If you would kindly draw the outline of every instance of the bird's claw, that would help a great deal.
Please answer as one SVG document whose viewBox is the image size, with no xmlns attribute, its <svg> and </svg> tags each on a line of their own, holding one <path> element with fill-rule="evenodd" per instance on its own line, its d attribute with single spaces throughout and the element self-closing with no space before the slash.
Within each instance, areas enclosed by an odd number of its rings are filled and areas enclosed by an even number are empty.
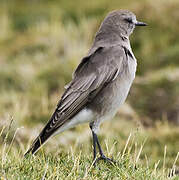
<svg viewBox="0 0 179 180">
<path fill-rule="evenodd" d="M 105 162 L 109 162 L 111 164 L 117 163 L 112 159 L 108 158 L 104 155 L 102 155 L 94 161 L 94 166 L 96 166 L 96 162 L 97 164 L 100 160 L 104 160 Z"/>
</svg>

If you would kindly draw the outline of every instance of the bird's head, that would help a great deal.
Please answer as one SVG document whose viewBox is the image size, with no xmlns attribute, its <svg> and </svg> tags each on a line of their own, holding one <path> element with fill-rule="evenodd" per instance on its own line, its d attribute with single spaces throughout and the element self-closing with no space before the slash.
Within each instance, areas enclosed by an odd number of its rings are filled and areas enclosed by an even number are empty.
<svg viewBox="0 0 179 180">
<path fill-rule="evenodd" d="M 117 10 L 109 13 L 101 25 L 100 29 L 103 31 L 109 31 L 118 33 L 128 37 L 133 31 L 136 26 L 144 26 L 148 25 L 146 23 L 137 21 L 135 14 L 127 10 Z"/>
</svg>

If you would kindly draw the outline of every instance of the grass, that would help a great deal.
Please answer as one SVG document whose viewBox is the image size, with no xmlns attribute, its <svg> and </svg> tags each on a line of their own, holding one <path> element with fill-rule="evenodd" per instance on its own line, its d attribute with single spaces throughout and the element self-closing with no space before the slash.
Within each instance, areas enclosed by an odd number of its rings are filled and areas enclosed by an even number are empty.
<svg viewBox="0 0 179 180">
<path fill-rule="evenodd" d="M 76 128 L 66 132 L 50 140 L 35 156 L 30 155 L 26 158 L 22 157 L 25 151 L 30 144 L 29 141 L 23 142 L 24 138 L 23 129 L 13 130 L 13 122 L 11 125 L 12 127 L 5 127 L 1 129 L 0 164 L 0 173 L 1 179 L 145 179 L 150 180 L 179 179 L 179 176 L 172 173 L 178 171 L 179 162 L 178 161 L 179 152 L 177 152 L 179 133 L 178 135 L 179 127 L 172 127 L 167 124 L 161 124 L 157 127 L 146 130 L 130 121 L 124 121 L 117 118 L 110 122 L 107 122 L 102 126 L 100 140 L 105 153 L 108 157 L 112 157 L 116 162 L 115 164 L 110 164 L 102 161 L 98 163 L 96 167 L 93 167 L 92 154 L 91 135 L 87 125 L 82 125 Z"/>
</svg>

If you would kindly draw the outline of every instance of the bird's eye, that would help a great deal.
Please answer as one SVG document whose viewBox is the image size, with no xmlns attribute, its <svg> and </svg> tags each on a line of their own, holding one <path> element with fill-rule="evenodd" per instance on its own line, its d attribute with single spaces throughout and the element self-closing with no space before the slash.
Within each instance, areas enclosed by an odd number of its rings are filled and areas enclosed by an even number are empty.
<svg viewBox="0 0 179 180">
<path fill-rule="evenodd" d="M 126 21 L 129 23 L 133 23 L 132 19 L 130 18 L 125 18 L 125 22 Z"/>
</svg>

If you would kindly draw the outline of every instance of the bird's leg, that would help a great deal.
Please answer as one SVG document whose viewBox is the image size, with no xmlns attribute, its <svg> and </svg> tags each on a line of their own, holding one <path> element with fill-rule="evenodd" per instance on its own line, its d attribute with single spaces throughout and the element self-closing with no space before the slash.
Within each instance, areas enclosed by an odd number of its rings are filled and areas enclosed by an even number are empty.
<svg viewBox="0 0 179 180">
<path fill-rule="evenodd" d="M 93 142 L 93 158 L 95 161 L 96 157 L 96 153 L 97 155 L 96 150 L 96 141 L 94 133 L 95 134 L 92 130 Z"/>
<path fill-rule="evenodd" d="M 93 127 L 93 123 L 92 121 L 89 125 L 92 132 L 93 148 L 93 160 L 96 161 L 96 154 L 97 156 L 96 149 L 96 141 L 95 134 L 92 127 Z M 95 166 L 95 163 L 94 164 Z"/>
<path fill-rule="evenodd" d="M 114 161 L 113 160 L 109 158 L 107 158 L 104 154 L 98 139 L 97 134 L 93 132 L 95 141 L 96 141 L 99 151 L 100 157 L 96 159 L 96 163 L 97 162 L 100 160 L 104 160 L 110 162 L 110 163 Z"/>
<path fill-rule="evenodd" d="M 111 163 L 111 162 L 115 162 L 111 159 L 106 157 L 104 154 L 98 139 L 97 135 L 92 129 L 92 127 L 90 123 L 90 127 L 92 131 L 93 143 L 93 148 L 94 162 L 94 167 L 99 160 L 103 160 L 107 161 Z M 96 159 L 96 154 L 97 156 L 96 149 L 96 144 L 97 144 L 99 151 L 100 157 Z"/>
</svg>

